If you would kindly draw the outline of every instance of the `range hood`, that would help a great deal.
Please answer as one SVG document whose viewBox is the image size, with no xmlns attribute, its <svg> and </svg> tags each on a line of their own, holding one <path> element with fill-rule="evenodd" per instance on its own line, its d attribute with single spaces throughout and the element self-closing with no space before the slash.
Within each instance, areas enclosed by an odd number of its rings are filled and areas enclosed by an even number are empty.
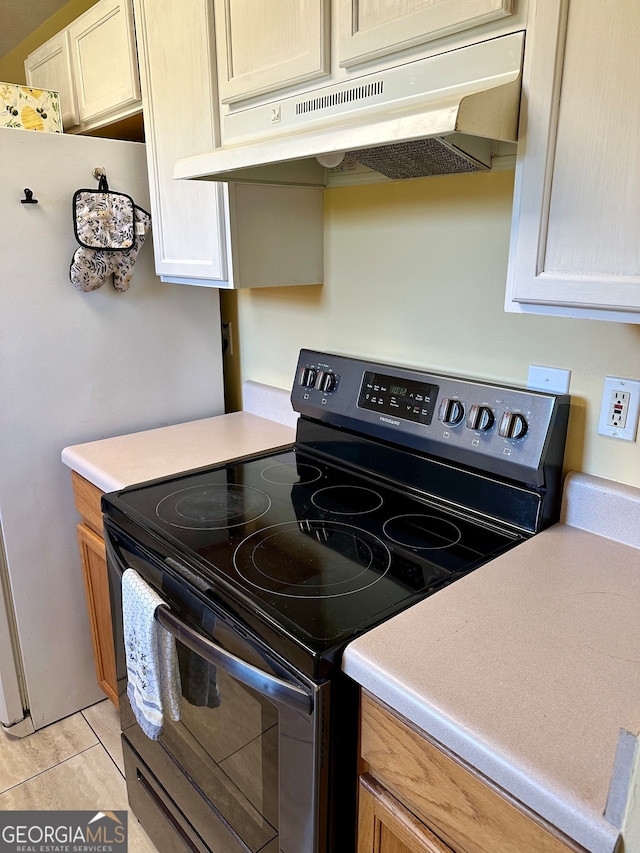
<svg viewBox="0 0 640 853">
<path fill-rule="evenodd" d="M 490 170 L 492 155 L 499 141 L 515 143 L 517 136 L 524 41 L 524 32 L 518 32 L 316 89 L 295 96 L 230 111 L 221 117 L 222 147 L 175 163 L 174 178 L 314 187 L 371 180 L 411 178 L 437 174 Z M 352 181 L 339 179 L 350 172 L 358 176 Z"/>
</svg>

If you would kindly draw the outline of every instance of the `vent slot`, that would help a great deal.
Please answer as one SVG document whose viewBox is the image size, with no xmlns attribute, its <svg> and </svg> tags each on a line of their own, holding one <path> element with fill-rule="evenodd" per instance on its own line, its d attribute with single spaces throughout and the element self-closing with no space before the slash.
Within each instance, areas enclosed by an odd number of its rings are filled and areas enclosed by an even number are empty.
<svg viewBox="0 0 640 853">
<path fill-rule="evenodd" d="M 354 87 L 333 93 L 325 96 L 302 101 L 296 104 L 295 111 L 295 115 L 303 115 L 347 103 L 351 103 L 371 98 L 382 94 L 384 90 L 384 82 L 381 80 L 376 82 Z"/>
</svg>

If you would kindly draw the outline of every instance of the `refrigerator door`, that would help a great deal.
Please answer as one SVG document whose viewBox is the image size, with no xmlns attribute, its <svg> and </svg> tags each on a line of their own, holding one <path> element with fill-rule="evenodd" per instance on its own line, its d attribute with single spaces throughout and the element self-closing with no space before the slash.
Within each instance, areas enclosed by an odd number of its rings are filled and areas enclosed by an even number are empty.
<svg viewBox="0 0 640 853">
<path fill-rule="evenodd" d="M 0 594 L 0 649 L 0 723 L 6 727 L 11 726 L 23 720 L 25 715 L 18 677 L 18 665 L 15 659 L 13 626 L 11 621 L 13 614 L 10 605 L 11 601 L 2 538 L 2 531 L 0 527 Z"/>
<path fill-rule="evenodd" d="M 2 602 L 0 602 L 0 662 L 0 722 L 4 728 L 8 728 L 22 721 L 25 717 L 20 698 L 19 687 L 14 662 L 11 644 L 7 643 L 6 616 Z"/>
<path fill-rule="evenodd" d="M 16 641 L 16 635 L 11 606 L 11 597 L 7 593 L 8 588 L 6 572 L 1 579 L 0 593 L 4 590 L 4 595 L 0 595 L 0 725 L 15 737 L 24 737 L 35 730 L 28 709 L 28 701 L 25 694 L 19 648 Z M 6 567 L 3 563 L 3 556 L 0 552 L 0 575 L 5 571 Z"/>
<path fill-rule="evenodd" d="M 23 689 L 21 675 L 21 664 L 17 647 L 9 582 L 0 519 L 0 723 L 14 735 L 19 736 L 33 732 L 33 725 L 26 709 L 28 705 Z"/>
<path fill-rule="evenodd" d="M 26 717 L 22 705 L 10 636 L 8 630 L 8 623 L 3 601 L 0 600 L 0 722 L 4 728 L 8 728 L 21 721 Z"/>
<path fill-rule="evenodd" d="M 0 173 L 0 218 L 3 250 L 0 259 L 0 513 L 17 636 L 29 709 L 36 729 L 105 698 L 97 685 L 76 531 L 77 521 L 69 471 L 60 458 L 65 446 L 217 415 L 224 411 L 219 295 L 215 289 L 178 287 L 161 282 L 154 273 L 151 239 L 146 241 L 137 256 L 129 291 L 116 292 L 111 279 L 94 292 L 81 292 L 70 283 L 69 266 L 78 244 L 73 232 L 72 199 L 77 188 L 97 188 L 93 172 L 98 167 L 105 169 L 110 189 L 129 194 L 140 208 L 150 209 L 144 144 L 0 127 L 0 154 L 9 167 Z M 15 681 L 6 674 L 3 660 L 2 681 L 3 703 L 13 704 Z M 38 204 L 21 204 L 25 188 L 31 189 Z"/>
</svg>

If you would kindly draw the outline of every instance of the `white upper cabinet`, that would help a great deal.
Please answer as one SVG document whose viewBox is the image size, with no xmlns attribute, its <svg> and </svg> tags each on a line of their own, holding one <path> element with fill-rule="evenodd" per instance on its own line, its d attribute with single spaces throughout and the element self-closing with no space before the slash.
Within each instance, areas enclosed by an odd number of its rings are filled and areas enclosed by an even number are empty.
<svg viewBox="0 0 640 853">
<path fill-rule="evenodd" d="M 329 73 L 329 0 L 265 0 L 259 3 L 254 0 L 215 0 L 219 87 L 221 103 L 230 103 L 320 77 Z"/>
<path fill-rule="evenodd" d="M 323 281 L 323 193 L 312 188 L 300 192 L 291 188 L 230 185 L 218 182 L 173 180 L 175 160 L 209 151 L 218 145 L 217 98 L 212 0 L 135 0 L 135 14 L 150 190 L 153 241 L 157 274 L 166 281 L 228 288 L 315 284 Z"/>
<path fill-rule="evenodd" d="M 141 101 L 131 0 L 100 0 L 66 28 L 29 55 L 25 61 L 26 80 L 29 86 L 57 90 L 60 94 L 64 130 L 79 132 L 94 130 L 141 112 Z"/>
<path fill-rule="evenodd" d="M 80 123 L 87 126 L 93 126 L 107 115 L 112 122 L 121 119 L 140 109 L 140 93 L 132 12 L 130 0 L 101 0 L 72 23 L 68 28 L 80 119 Z"/>
<path fill-rule="evenodd" d="M 225 195 L 223 185 L 192 181 L 173 181 L 173 167 L 176 159 L 211 149 L 218 145 L 215 112 L 216 92 L 210 70 L 213 30 L 210 0 L 135 0 L 135 14 L 152 211 L 156 272 L 161 276 L 223 281 L 227 279 L 225 232 Z"/>
<path fill-rule="evenodd" d="M 513 11 L 514 0 L 338 0 L 339 46 L 339 61 L 341 66 L 350 66 L 366 60 L 378 58 L 402 49 L 411 47 L 510 15 Z"/>
<path fill-rule="evenodd" d="M 517 165 L 506 310 L 640 323 L 640 111 L 638 107 L 640 76 L 637 47 L 640 42 L 640 16 L 636 3 L 603 3 L 599 0 L 538 0 L 536 13 L 527 35 L 523 107 Z"/>
<path fill-rule="evenodd" d="M 25 62 L 26 84 L 33 88 L 40 88 L 58 91 L 59 95 L 63 128 L 68 129 L 79 124 L 79 116 L 72 70 L 68 31 L 64 30 L 51 38 L 28 56 Z"/>
</svg>

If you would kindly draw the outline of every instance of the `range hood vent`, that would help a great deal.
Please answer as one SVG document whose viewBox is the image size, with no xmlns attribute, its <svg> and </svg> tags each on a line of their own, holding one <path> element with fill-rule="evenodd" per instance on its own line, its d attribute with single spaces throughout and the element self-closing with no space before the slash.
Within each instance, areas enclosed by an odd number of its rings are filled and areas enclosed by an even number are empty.
<svg viewBox="0 0 640 853">
<path fill-rule="evenodd" d="M 295 106 L 296 115 L 303 115 L 336 106 L 337 104 L 353 103 L 357 101 L 362 101 L 384 93 L 384 80 L 379 80 L 375 82 L 351 87 L 331 94 L 304 100 L 299 102 Z"/>
<path fill-rule="evenodd" d="M 207 153 L 176 162 L 174 178 L 314 187 L 345 183 L 390 180 L 489 170 L 497 143 L 517 141 L 524 33 L 518 32 L 366 75 L 351 81 L 325 86 L 300 95 L 255 106 L 232 109 L 221 117 L 224 146 Z"/>
<path fill-rule="evenodd" d="M 483 171 L 487 169 L 481 163 L 439 138 L 430 138 L 420 140 L 347 152 L 345 156 L 354 162 L 362 165 L 392 180 L 398 180 L 447 174 Z"/>
</svg>

